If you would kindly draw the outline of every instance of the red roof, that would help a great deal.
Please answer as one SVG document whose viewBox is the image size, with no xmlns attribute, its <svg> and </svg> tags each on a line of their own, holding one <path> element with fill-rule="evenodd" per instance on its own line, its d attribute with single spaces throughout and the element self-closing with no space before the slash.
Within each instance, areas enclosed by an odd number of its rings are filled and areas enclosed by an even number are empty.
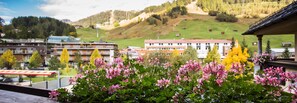
<svg viewBox="0 0 297 103">
<path fill-rule="evenodd" d="M 163 39 L 165 40 L 146 40 L 143 42 L 148 43 L 230 43 L 233 41 L 229 40 L 225 40 L 221 39 L 223 40 L 217 39 L 185 39 L 173 40 L 169 40 Z"/>
<path fill-rule="evenodd" d="M 39 71 L 25 70 L 0 70 L 0 74 L 5 75 L 35 75 L 44 76 L 48 76 L 52 75 L 56 73 L 55 71 Z"/>
</svg>

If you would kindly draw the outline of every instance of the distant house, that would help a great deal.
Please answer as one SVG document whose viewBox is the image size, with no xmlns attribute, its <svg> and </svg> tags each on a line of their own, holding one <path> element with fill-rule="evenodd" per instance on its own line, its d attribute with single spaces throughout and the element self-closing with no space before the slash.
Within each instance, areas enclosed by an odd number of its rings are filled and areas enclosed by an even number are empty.
<svg viewBox="0 0 297 103">
<path fill-rule="evenodd" d="M 279 58 L 281 58 L 282 55 L 285 50 L 285 48 L 271 48 L 272 53 L 271 54 L 278 57 Z M 291 53 L 290 57 L 293 58 L 294 58 L 295 54 L 294 56 L 295 50 L 294 48 L 288 48 L 290 55 Z"/>
<path fill-rule="evenodd" d="M 50 43 L 54 43 L 69 42 L 78 42 L 81 40 L 79 38 L 75 38 L 71 36 L 50 36 L 49 38 L 48 36 L 48 41 L 46 42 Z"/>
</svg>

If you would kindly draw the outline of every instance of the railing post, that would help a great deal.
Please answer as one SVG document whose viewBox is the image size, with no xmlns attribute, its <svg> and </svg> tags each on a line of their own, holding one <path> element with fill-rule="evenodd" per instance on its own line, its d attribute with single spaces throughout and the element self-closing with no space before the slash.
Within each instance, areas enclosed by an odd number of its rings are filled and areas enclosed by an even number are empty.
<svg viewBox="0 0 297 103">
<path fill-rule="evenodd" d="M 58 88 L 62 87 L 61 86 L 60 82 L 61 84 L 60 79 L 60 71 L 59 70 L 57 71 L 58 75 Z"/>
<path fill-rule="evenodd" d="M 263 35 L 257 35 L 258 41 L 258 55 L 261 55 L 262 53 L 262 39 Z"/>
</svg>

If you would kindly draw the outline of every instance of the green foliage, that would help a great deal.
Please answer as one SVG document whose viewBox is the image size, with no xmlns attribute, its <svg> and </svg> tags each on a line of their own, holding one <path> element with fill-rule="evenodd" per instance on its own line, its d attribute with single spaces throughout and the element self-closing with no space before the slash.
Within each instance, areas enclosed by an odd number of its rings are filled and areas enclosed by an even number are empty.
<svg viewBox="0 0 297 103">
<path fill-rule="evenodd" d="M 119 27 L 120 25 L 118 21 L 115 21 L 114 23 L 114 27 Z"/>
<path fill-rule="evenodd" d="M 208 65 L 197 69 L 199 71 L 188 71 L 185 75 L 188 77 L 184 78 L 182 77 L 179 82 L 175 82 L 176 75 L 179 73 L 177 69 L 173 68 L 166 69 L 161 66 L 147 67 L 143 66 L 143 65 L 132 60 L 123 62 L 115 63 L 110 66 L 107 66 L 102 69 L 94 69 L 97 67 L 90 67 L 87 72 L 82 72 L 85 74 L 80 74 L 75 77 L 76 82 L 70 93 L 63 89 L 58 89 L 59 95 L 57 99 L 61 102 L 96 102 L 100 103 L 105 102 L 139 102 L 143 103 L 168 102 L 189 102 L 197 103 L 228 102 L 237 103 L 256 102 L 254 103 L 270 102 L 275 103 L 282 102 L 286 103 L 292 101 L 292 94 L 280 92 L 281 96 L 274 95 L 274 92 L 282 88 L 278 86 L 274 87 L 269 85 L 265 86 L 257 84 L 253 81 L 253 73 L 250 71 L 244 71 L 241 73 L 227 72 L 226 77 L 221 85 L 218 85 L 217 81 L 218 77 L 213 74 L 210 75 L 208 80 L 200 83 L 197 80 L 203 79 L 203 68 L 208 68 Z M 119 68 L 121 74 L 109 79 L 106 71 L 116 68 L 115 67 Z M 158 80 L 163 78 L 170 80 L 168 86 L 161 87 L 157 86 Z M 128 76 L 123 76 L 120 66 L 121 64 L 127 70 L 134 71 Z M 219 68 L 223 66 L 214 65 L 218 68 L 209 68 L 213 73 L 213 69 L 217 70 Z M 118 88 L 114 89 L 114 85 L 118 85 Z"/>
<path fill-rule="evenodd" d="M 144 57 L 145 66 L 151 66 L 149 67 L 154 66 L 160 66 L 168 62 L 166 61 L 169 61 L 169 56 L 166 54 L 169 52 L 165 51 L 159 50 L 161 51 L 154 51 L 146 53 L 146 55 Z"/>
<path fill-rule="evenodd" d="M 5 51 L 2 55 L 0 61 L 1 59 L 1 63 L 0 64 L 2 65 L 0 65 L 2 68 L 5 67 L 9 70 L 13 68 L 11 67 L 16 64 L 17 61 L 15 56 L 14 56 L 12 51 L 8 49 L 8 50 Z"/>
<path fill-rule="evenodd" d="M 147 21 L 149 24 L 150 25 L 158 25 L 157 20 L 155 18 L 151 17 L 150 16 L 147 20 Z"/>
<path fill-rule="evenodd" d="M 82 71 L 81 70 L 81 66 L 83 63 L 83 62 L 80 52 L 77 52 L 73 55 L 75 55 L 74 62 L 78 64 L 77 65 L 78 70 Z"/>
<path fill-rule="evenodd" d="M 150 17 L 152 17 L 161 21 L 162 20 L 160 15 L 154 14 Z"/>
<path fill-rule="evenodd" d="M 220 63 L 221 61 L 220 55 L 218 51 L 218 47 L 219 46 L 215 45 L 212 50 L 208 52 L 206 58 L 204 60 L 205 63 L 215 62 Z"/>
<path fill-rule="evenodd" d="M 163 25 L 166 24 L 167 26 L 168 19 L 169 18 L 165 17 L 162 19 L 162 23 Z"/>
<path fill-rule="evenodd" d="M 209 11 L 208 15 L 211 16 L 216 16 L 220 13 L 217 11 Z"/>
<path fill-rule="evenodd" d="M 216 16 L 216 20 L 218 20 L 220 22 L 236 22 L 239 20 L 234 16 L 236 15 L 232 15 L 224 13 L 221 13 Z"/>
<path fill-rule="evenodd" d="M 0 33 L 4 32 L 3 31 L 3 26 L 5 22 L 3 18 L 0 17 Z"/>
<path fill-rule="evenodd" d="M 285 49 L 283 53 L 282 52 L 282 57 L 285 59 L 289 59 L 291 56 L 290 51 L 289 53 L 288 47 L 285 47 Z"/>
<path fill-rule="evenodd" d="M 30 16 L 26 17 L 20 17 L 14 18 L 11 20 L 11 24 L 7 25 L 4 26 L 3 30 L 6 35 L 3 37 L 8 38 L 19 39 L 38 38 L 46 38 L 51 35 L 59 36 L 66 35 L 64 36 L 69 36 L 71 32 L 76 32 L 76 29 L 72 26 L 66 23 L 60 21 L 56 19 L 48 17 L 37 17 Z"/>
<path fill-rule="evenodd" d="M 235 41 L 234 37 L 232 37 L 231 44 L 231 48 L 235 47 Z"/>
<path fill-rule="evenodd" d="M 67 66 L 65 64 L 61 64 L 57 56 L 52 57 L 50 58 L 48 68 L 49 66 L 49 70 L 59 70 L 59 68 L 64 68 Z"/>
<path fill-rule="evenodd" d="M 186 15 L 187 14 L 187 10 L 184 6 L 180 7 L 182 6 L 177 6 L 175 7 L 174 7 L 167 13 L 169 17 L 174 18 L 176 18 L 180 15 Z"/>
<path fill-rule="evenodd" d="M 268 40 L 267 43 L 265 51 L 266 53 L 271 54 L 271 53 L 270 40 Z"/>
<path fill-rule="evenodd" d="M 207 12 L 214 11 L 225 12 L 228 14 L 232 14 L 238 16 L 240 16 L 246 18 L 259 18 L 261 13 L 263 15 L 265 15 L 270 14 L 278 10 L 292 2 L 294 2 L 291 0 L 198 0 L 197 2 L 197 6 L 201 7 L 202 9 L 203 10 Z"/>
<path fill-rule="evenodd" d="M 182 61 L 183 64 L 187 62 L 186 61 L 192 60 L 196 60 L 197 62 L 198 58 L 197 54 L 198 56 L 197 51 L 197 50 L 193 48 L 190 46 L 188 46 L 186 50 L 185 48 L 185 51 L 184 51 L 182 56 L 183 62 Z"/>
<path fill-rule="evenodd" d="M 39 51 L 34 51 L 32 55 L 29 60 L 29 68 L 35 68 L 41 66 L 41 65 L 43 61 L 43 60 L 38 52 Z"/>
</svg>

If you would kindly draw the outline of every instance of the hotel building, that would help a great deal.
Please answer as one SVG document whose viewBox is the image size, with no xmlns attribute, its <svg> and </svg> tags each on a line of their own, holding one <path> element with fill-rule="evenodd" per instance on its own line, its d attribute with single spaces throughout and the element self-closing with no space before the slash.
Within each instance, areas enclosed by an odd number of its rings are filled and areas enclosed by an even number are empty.
<svg viewBox="0 0 297 103">
<path fill-rule="evenodd" d="M 148 50 L 173 50 L 175 49 L 180 50 L 184 50 L 188 48 L 189 47 L 191 47 L 197 50 L 198 56 L 199 59 L 203 59 L 206 58 L 208 51 L 214 47 L 214 46 L 218 46 L 218 52 L 220 53 L 221 57 L 221 58 L 225 58 L 228 52 L 231 47 L 231 41 L 229 40 L 220 40 L 208 39 L 210 40 L 202 39 L 196 39 L 192 40 L 180 39 L 178 40 L 145 40 L 145 49 Z"/>
</svg>

